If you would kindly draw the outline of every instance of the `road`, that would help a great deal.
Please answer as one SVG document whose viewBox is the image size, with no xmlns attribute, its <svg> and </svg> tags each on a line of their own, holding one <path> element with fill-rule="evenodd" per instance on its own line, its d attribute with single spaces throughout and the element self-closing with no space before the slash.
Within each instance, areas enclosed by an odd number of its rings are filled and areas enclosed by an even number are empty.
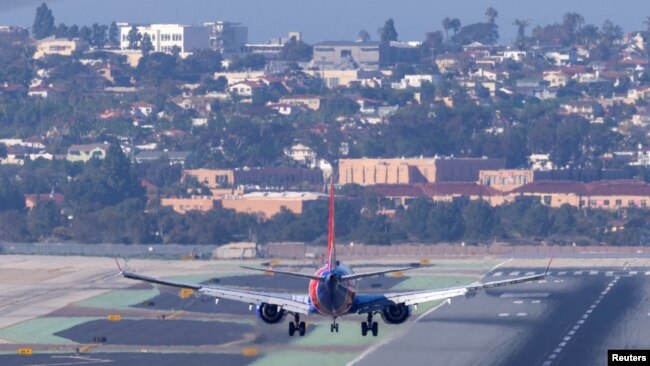
<svg viewBox="0 0 650 366">
<path fill-rule="evenodd" d="M 546 365 L 606 365 L 607 349 L 626 348 L 649 348 L 648 331 L 650 324 L 650 305 L 648 300 L 650 273 L 640 268 L 619 267 L 594 269 L 576 268 L 555 269 L 546 281 L 492 290 L 469 299 L 463 298 L 452 300 L 452 304 L 443 306 L 423 316 L 384 344 L 377 345 L 356 360 L 354 365 L 369 365 L 420 364 L 453 366 L 458 365 Z M 489 274 L 484 280 L 495 280 L 527 274 L 532 269 L 500 268 Z"/>
</svg>

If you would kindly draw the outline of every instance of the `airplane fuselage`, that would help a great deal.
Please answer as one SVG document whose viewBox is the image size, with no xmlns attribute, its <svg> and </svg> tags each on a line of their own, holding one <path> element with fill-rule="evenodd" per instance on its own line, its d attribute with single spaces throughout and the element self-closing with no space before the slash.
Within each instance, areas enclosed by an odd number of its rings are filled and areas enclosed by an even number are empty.
<svg viewBox="0 0 650 366">
<path fill-rule="evenodd" d="M 352 274 L 350 268 L 344 265 L 338 265 L 334 270 L 330 270 L 328 265 L 324 265 L 314 274 L 324 279 L 320 280 L 312 279 L 309 284 L 309 294 L 312 310 L 323 315 L 333 317 L 341 316 L 348 313 L 354 303 L 356 291 L 356 281 L 338 281 L 341 276 Z"/>
</svg>

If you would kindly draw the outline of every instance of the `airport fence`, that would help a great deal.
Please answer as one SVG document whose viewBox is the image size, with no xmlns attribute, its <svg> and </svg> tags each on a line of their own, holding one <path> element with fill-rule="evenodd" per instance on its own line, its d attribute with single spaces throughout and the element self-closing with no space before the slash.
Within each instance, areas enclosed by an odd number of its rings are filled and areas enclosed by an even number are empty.
<svg viewBox="0 0 650 366">
<path fill-rule="evenodd" d="M 198 259 L 211 259 L 213 250 L 218 246 L 214 245 L 180 245 L 176 244 L 154 245 L 98 244 L 51 243 L 41 244 L 9 243 L 0 243 L 0 253 L 5 254 L 48 255 L 66 256 L 71 255 L 91 256 L 114 257 L 125 257 L 129 258 L 134 257 L 160 258 L 179 259 L 185 257 L 190 257 Z"/>
</svg>

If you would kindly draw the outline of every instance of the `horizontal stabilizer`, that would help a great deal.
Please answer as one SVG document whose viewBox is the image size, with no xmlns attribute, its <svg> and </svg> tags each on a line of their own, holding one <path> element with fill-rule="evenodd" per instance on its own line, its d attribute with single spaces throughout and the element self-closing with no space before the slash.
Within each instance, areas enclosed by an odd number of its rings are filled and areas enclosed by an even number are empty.
<svg viewBox="0 0 650 366">
<path fill-rule="evenodd" d="M 386 274 L 389 273 L 400 272 L 415 269 L 421 267 L 405 267 L 407 268 L 392 269 L 370 272 L 356 273 L 348 275 L 345 275 L 341 277 L 341 281 L 352 280 Z"/>
<path fill-rule="evenodd" d="M 322 278 L 318 276 L 311 274 L 307 274 L 295 272 L 283 271 L 269 269 L 261 268 L 250 267 L 244 266 L 240 266 L 241 268 L 258 271 L 267 272 L 284 275 L 304 278 L 316 280 L 321 280 Z"/>
</svg>

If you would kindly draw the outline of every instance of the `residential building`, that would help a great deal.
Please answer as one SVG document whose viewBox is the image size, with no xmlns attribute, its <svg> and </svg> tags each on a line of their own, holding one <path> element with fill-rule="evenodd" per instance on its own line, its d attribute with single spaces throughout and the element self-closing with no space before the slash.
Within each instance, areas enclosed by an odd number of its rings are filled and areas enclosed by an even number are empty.
<svg viewBox="0 0 650 366">
<path fill-rule="evenodd" d="M 313 55 L 312 64 L 320 68 L 333 69 L 354 69 L 359 68 L 376 69 L 388 62 L 388 46 L 380 42 L 327 41 L 315 44 Z"/>
<path fill-rule="evenodd" d="M 560 106 L 563 112 L 567 114 L 573 114 L 581 116 L 591 121 L 598 117 L 604 116 L 604 112 L 602 106 L 598 103 L 594 101 L 579 101 L 570 101 L 565 103 Z"/>
<path fill-rule="evenodd" d="M 287 95 L 289 96 L 284 96 L 280 98 L 279 103 L 282 104 L 296 105 L 303 106 L 307 108 L 315 111 L 319 110 L 321 105 L 322 97 L 318 95 Z"/>
<path fill-rule="evenodd" d="M 198 196 L 200 197 L 182 198 L 162 198 L 160 204 L 164 207 L 170 207 L 176 212 L 181 214 L 185 214 L 191 211 L 197 211 L 206 212 L 220 206 L 217 199 L 216 201 L 213 197 Z"/>
<path fill-rule="evenodd" d="M 394 158 L 390 159 L 371 159 L 367 158 L 357 159 L 339 159 L 339 184 L 358 184 L 362 185 L 393 184 L 438 183 L 443 182 L 478 182 L 480 170 L 505 169 L 505 159 L 475 158 L 453 158 L 423 157 L 405 159 Z"/>
<path fill-rule="evenodd" d="M 46 201 L 53 201 L 58 207 L 62 206 L 65 201 L 65 197 L 61 194 L 52 192 L 48 194 L 24 194 L 25 200 L 25 204 L 26 208 L 30 210 L 36 206 L 39 202 Z"/>
<path fill-rule="evenodd" d="M 242 81 L 228 86 L 228 91 L 232 96 L 236 96 L 245 100 L 252 100 L 255 95 L 264 89 L 265 86 L 258 82 L 254 81 Z"/>
<path fill-rule="evenodd" d="M 414 199 L 422 197 L 430 198 L 435 202 L 452 202 L 457 199 L 480 200 L 484 200 L 494 206 L 500 205 L 504 203 L 505 199 L 502 193 L 491 187 L 470 182 L 452 182 L 450 183 L 402 184 L 382 184 L 370 186 L 369 189 L 379 195 L 393 202 L 395 208 L 402 207 L 407 209 Z"/>
<path fill-rule="evenodd" d="M 110 144 L 106 143 L 98 143 L 94 144 L 76 145 L 71 145 L 68 149 L 66 160 L 73 162 L 82 162 L 86 163 L 92 159 L 98 159 L 102 160 L 106 157 Z"/>
<path fill-rule="evenodd" d="M 225 55 L 242 53 L 248 41 L 248 27 L 244 26 L 240 23 L 229 22 L 225 21 L 218 21 L 216 22 L 209 22 L 202 24 L 208 28 L 209 32 L 210 47 L 215 50 Z"/>
<path fill-rule="evenodd" d="M 502 192 L 506 192 L 510 191 L 534 181 L 534 175 L 532 170 L 481 170 L 479 173 L 479 184 L 488 186 Z"/>
<path fill-rule="evenodd" d="M 423 83 L 428 82 L 426 83 L 432 84 L 434 79 L 432 75 L 421 74 L 411 75 L 406 74 L 398 83 L 392 83 L 392 88 L 397 89 L 418 88 L 422 87 Z"/>
<path fill-rule="evenodd" d="M 88 47 L 87 43 L 77 38 L 70 40 L 66 38 L 56 38 L 55 36 L 51 36 L 38 41 L 37 40 L 36 50 L 33 56 L 34 59 L 40 59 L 48 55 L 70 56 L 77 51 L 85 51 Z"/>
<path fill-rule="evenodd" d="M 315 151 L 308 146 L 301 143 L 297 143 L 299 144 L 294 144 L 291 148 L 286 150 L 285 154 L 295 161 L 307 166 L 315 166 L 317 157 Z"/>
<path fill-rule="evenodd" d="M 194 177 L 199 183 L 203 184 L 212 189 L 224 188 L 249 187 L 255 187 L 259 189 L 271 188 L 279 190 L 296 188 L 305 185 L 317 188 L 322 188 L 323 184 L 323 172 L 319 169 L 295 168 L 283 167 L 266 167 L 268 168 L 222 169 L 202 169 L 184 170 L 183 174 L 184 178 L 190 176 Z"/>
<path fill-rule="evenodd" d="M 134 158 L 137 163 L 144 163 L 157 161 L 161 159 L 167 159 L 170 165 L 184 165 L 186 160 L 192 153 L 188 151 L 141 151 L 136 154 Z"/>
<path fill-rule="evenodd" d="M 172 53 L 175 48 L 182 54 L 187 54 L 196 49 L 208 49 L 211 47 L 210 42 L 210 31 L 208 27 L 204 26 L 173 24 L 151 24 L 145 25 L 139 24 L 117 23 L 120 30 L 120 47 L 123 51 L 129 49 L 129 43 L 128 34 L 134 26 L 142 36 L 147 35 L 150 37 L 154 48 L 154 52 Z"/>
</svg>

